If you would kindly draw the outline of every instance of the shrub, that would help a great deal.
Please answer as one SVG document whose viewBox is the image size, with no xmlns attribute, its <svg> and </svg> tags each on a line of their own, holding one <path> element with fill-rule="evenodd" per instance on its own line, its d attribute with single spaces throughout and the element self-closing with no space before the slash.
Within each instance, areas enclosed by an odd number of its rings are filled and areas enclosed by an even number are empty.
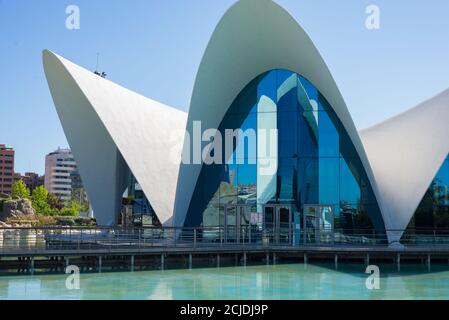
<svg viewBox="0 0 449 320">
<path fill-rule="evenodd" d="M 42 227 L 56 225 L 56 220 L 54 217 L 50 216 L 37 216 L 37 220 L 38 220 L 36 227 Z"/>
<path fill-rule="evenodd" d="M 59 211 L 59 215 L 62 216 L 67 216 L 74 217 L 79 215 L 79 211 L 72 207 L 64 207 Z"/>
</svg>

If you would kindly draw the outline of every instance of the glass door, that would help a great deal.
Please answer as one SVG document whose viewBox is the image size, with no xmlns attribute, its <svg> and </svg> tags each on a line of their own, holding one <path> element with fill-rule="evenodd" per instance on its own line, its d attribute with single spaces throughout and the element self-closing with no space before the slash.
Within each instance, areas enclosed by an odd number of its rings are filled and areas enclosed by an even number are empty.
<svg viewBox="0 0 449 320">
<path fill-rule="evenodd" d="M 237 242 L 237 206 L 233 205 L 229 205 L 225 206 L 225 217 L 224 238 L 224 242 L 227 243 L 233 243 Z"/>
<path fill-rule="evenodd" d="M 290 243 L 291 236 L 292 230 L 292 213 L 291 206 L 285 205 L 268 205 L 263 208 L 264 216 L 264 230 L 266 234 L 269 238 L 271 243 L 279 244 L 283 243 L 286 244 Z"/>
<path fill-rule="evenodd" d="M 314 244 L 316 241 L 317 232 L 318 227 L 317 222 L 317 211 L 319 206 L 315 205 L 304 205 L 303 214 L 303 243 L 306 244 Z"/>
<path fill-rule="evenodd" d="M 265 235 L 263 236 L 268 237 L 268 238 L 271 243 L 275 238 L 276 213 L 275 207 L 273 206 L 264 206 L 263 211 L 264 215 L 263 216 L 263 228 Z"/>
<path fill-rule="evenodd" d="M 226 205 L 225 208 L 225 222 L 224 241 L 227 243 L 241 243 L 250 241 L 251 233 L 251 222 L 252 206 L 248 205 Z"/>
<path fill-rule="evenodd" d="M 238 241 L 240 243 L 250 242 L 251 232 L 251 206 L 246 205 L 244 206 L 238 206 L 239 216 L 239 222 Z"/>
<path fill-rule="evenodd" d="M 289 206 L 278 206 L 277 209 L 277 226 L 276 231 L 277 237 L 276 242 L 279 243 L 288 244 L 290 243 L 292 228 L 292 220 L 291 207 Z"/>
<path fill-rule="evenodd" d="M 333 243 L 333 229 L 334 221 L 333 206 L 329 205 L 323 205 L 319 207 L 319 211 L 318 221 L 319 229 L 318 227 L 319 233 L 319 243 Z"/>
</svg>

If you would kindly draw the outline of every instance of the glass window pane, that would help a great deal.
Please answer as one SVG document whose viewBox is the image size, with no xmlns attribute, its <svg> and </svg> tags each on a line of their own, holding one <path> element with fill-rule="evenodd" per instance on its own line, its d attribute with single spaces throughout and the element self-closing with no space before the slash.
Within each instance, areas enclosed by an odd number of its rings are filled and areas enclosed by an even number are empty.
<svg viewBox="0 0 449 320">
<path fill-rule="evenodd" d="M 339 196 L 339 158 L 319 158 L 319 198 L 320 204 L 328 205 L 335 204 L 339 204 L 340 201 Z"/>
<path fill-rule="evenodd" d="M 319 181 L 318 177 L 319 167 L 318 158 L 302 158 L 299 162 L 298 187 L 299 193 L 298 197 L 300 201 L 300 206 L 307 204 L 319 204 Z"/>
<path fill-rule="evenodd" d="M 279 143 L 278 148 L 279 157 L 282 158 L 288 157 L 289 158 L 298 158 L 298 142 L 299 138 L 298 129 L 298 112 L 279 112 L 278 115 L 278 139 Z"/>
<path fill-rule="evenodd" d="M 277 74 L 277 83 L 278 87 L 277 90 L 277 98 L 278 112 L 289 112 L 298 110 L 297 93 L 297 75 L 289 71 L 281 70 Z"/>
<path fill-rule="evenodd" d="M 238 190 L 238 204 L 255 204 L 257 196 L 257 165 L 253 164 L 245 164 L 239 165 L 238 172 L 238 180 L 237 184 Z"/>
<path fill-rule="evenodd" d="M 359 178 L 359 174 L 360 168 L 356 159 L 351 158 L 345 159 L 340 157 L 340 201 L 342 204 L 349 203 L 359 203 L 361 200 L 361 191 Z"/>
<path fill-rule="evenodd" d="M 319 112 L 318 121 L 319 119 L 319 157 L 337 157 L 340 155 L 339 146 L 339 134 L 337 129 L 331 119 L 327 113 L 322 111 L 323 112 Z"/>
</svg>

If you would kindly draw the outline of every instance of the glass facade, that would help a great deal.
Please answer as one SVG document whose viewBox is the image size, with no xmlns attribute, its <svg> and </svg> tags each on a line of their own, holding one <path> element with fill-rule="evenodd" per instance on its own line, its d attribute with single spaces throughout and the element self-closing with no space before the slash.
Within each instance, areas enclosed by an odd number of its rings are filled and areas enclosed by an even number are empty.
<svg viewBox="0 0 449 320">
<path fill-rule="evenodd" d="M 303 220 L 302 213 L 305 205 L 324 205 L 333 207 L 334 227 L 344 233 L 350 234 L 362 229 L 384 233 L 385 229 L 378 205 L 373 193 L 365 171 L 352 142 L 333 109 L 315 86 L 302 76 L 286 70 L 273 70 L 259 76 L 246 86 L 236 98 L 227 112 L 218 129 L 225 138 L 227 130 L 240 128 L 245 133 L 225 159 L 223 164 L 203 165 L 188 210 L 185 222 L 186 227 L 204 226 L 202 227 L 223 226 L 225 208 L 234 205 L 245 205 L 249 207 L 248 223 L 259 224 L 263 221 L 264 206 L 288 204 L 292 208 L 293 222 L 300 226 Z M 252 129 L 257 133 L 254 141 L 250 134 L 246 134 L 246 129 Z M 272 131 L 277 131 L 274 145 L 269 138 Z M 224 143 L 222 154 L 226 154 Z M 275 170 L 266 170 L 271 167 Z"/>
<path fill-rule="evenodd" d="M 127 185 L 126 189 L 123 194 L 123 204 L 132 206 L 132 224 L 139 226 L 162 226 L 155 212 L 147 198 L 144 193 L 140 185 L 135 177 L 132 172 L 128 168 L 128 178 Z"/>
<path fill-rule="evenodd" d="M 414 239 L 419 240 L 419 237 L 411 237 L 413 235 L 422 235 L 424 240 L 426 236 L 430 236 L 433 242 L 433 235 L 449 235 L 449 155 L 445 160 L 428 188 L 403 236 L 403 241 L 410 237 Z"/>
</svg>

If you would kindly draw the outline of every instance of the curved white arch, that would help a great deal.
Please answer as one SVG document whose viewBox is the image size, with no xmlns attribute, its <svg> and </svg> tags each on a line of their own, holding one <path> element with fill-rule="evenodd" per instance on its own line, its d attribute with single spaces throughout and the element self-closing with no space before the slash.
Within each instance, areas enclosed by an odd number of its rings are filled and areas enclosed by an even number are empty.
<svg viewBox="0 0 449 320">
<path fill-rule="evenodd" d="M 193 121 L 202 120 L 202 128 L 217 128 L 237 95 L 248 83 L 264 72 L 275 69 L 286 69 L 304 76 L 316 86 L 334 109 L 348 133 L 358 153 L 366 171 L 376 197 L 378 193 L 377 187 L 361 141 L 341 94 L 324 61 L 308 36 L 290 14 L 271 0 L 240 0 L 229 9 L 216 27 L 202 59 L 196 79 L 187 124 L 187 131 L 192 132 Z M 181 164 L 174 213 L 174 225 L 179 226 L 183 225 L 192 195 L 201 169 L 201 165 Z M 386 222 L 388 217 L 382 216 Z"/>
<path fill-rule="evenodd" d="M 127 180 L 126 173 L 129 166 L 162 223 L 168 222 L 172 217 L 182 145 L 175 141 L 182 141 L 187 117 L 186 113 L 149 99 L 105 79 L 45 49 L 43 53 L 44 69 L 53 99 L 66 136 L 73 153 L 99 225 L 106 226 L 116 224 L 122 196 Z"/>
<path fill-rule="evenodd" d="M 430 184 L 449 152 L 449 128 L 447 124 L 449 117 L 449 89 L 437 95 L 414 108 L 373 127 L 360 132 L 379 190 L 379 204 L 384 215 L 391 217 L 386 223 L 386 228 L 399 231 L 390 234 L 390 241 L 398 242 L 410 221 Z"/>
</svg>

